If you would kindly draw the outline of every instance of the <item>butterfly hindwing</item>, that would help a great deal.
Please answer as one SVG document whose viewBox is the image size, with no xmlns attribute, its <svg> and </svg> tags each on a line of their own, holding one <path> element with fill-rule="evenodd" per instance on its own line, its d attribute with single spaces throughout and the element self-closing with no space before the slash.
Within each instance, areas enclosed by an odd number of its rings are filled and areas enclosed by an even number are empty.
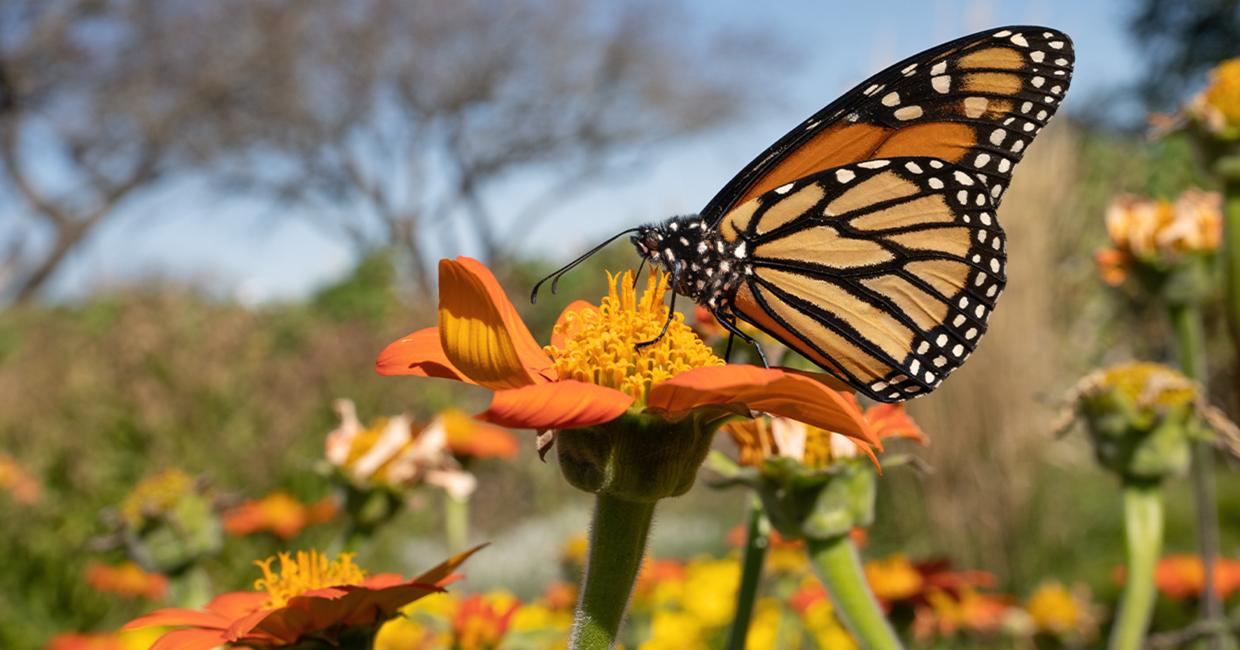
<svg viewBox="0 0 1240 650">
<path fill-rule="evenodd" d="M 996 219 L 990 177 L 980 171 L 931 157 L 900 157 L 874 160 L 832 168 L 775 188 L 736 207 L 719 223 L 720 233 L 728 242 L 744 241 L 748 270 L 733 300 L 732 311 L 871 397 L 881 401 L 900 401 L 932 390 L 970 355 L 980 339 L 1006 279 L 1004 235 Z"/>
<path fill-rule="evenodd" d="M 1071 80 L 1074 58 L 1073 44 L 1066 34 L 1046 27 L 1014 26 L 988 30 L 946 43 L 899 62 L 867 79 L 798 126 L 753 160 L 713 198 L 700 215 L 709 223 L 716 223 L 732 208 L 783 185 L 830 168 L 871 159 L 910 156 L 931 156 L 986 176 L 996 206 L 1029 142 L 1038 134 L 1058 108 Z"/>
</svg>

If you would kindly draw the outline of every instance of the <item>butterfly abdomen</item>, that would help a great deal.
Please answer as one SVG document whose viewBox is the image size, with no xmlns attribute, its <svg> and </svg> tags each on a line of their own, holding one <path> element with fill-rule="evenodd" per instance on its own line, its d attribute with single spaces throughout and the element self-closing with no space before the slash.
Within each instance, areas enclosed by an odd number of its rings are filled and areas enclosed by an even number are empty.
<svg viewBox="0 0 1240 650">
<path fill-rule="evenodd" d="M 743 240 L 728 241 L 716 230 L 708 227 L 698 215 L 674 217 L 660 224 L 641 227 L 632 239 L 640 254 L 653 263 L 661 265 L 674 279 L 676 292 L 712 309 L 729 306 L 742 279 L 749 270 L 747 243 Z"/>
</svg>

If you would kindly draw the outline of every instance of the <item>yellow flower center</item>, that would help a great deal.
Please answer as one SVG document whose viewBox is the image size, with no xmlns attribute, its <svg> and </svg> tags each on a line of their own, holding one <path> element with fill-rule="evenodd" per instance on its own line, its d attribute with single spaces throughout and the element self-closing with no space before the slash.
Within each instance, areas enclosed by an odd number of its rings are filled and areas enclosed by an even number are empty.
<svg viewBox="0 0 1240 650">
<path fill-rule="evenodd" d="M 282 607 L 292 598 L 313 590 L 337 586 L 359 584 L 365 577 L 365 571 L 353 564 L 354 553 L 341 553 L 336 560 L 330 560 L 315 550 L 297 552 L 295 556 L 286 552 L 255 563 L 263 572 L 263 577 L 254 582 L 255 590 L 268 592 L 271 596 L 268 607 Z M 278 559 L 280 563 L 279 570 L 273 570 L 272 565 Z"/>
<path fill-rule="evenodd" d="M 1233 58 L 1222 63 L 1216 67 L 1212 74 L 1212 83 L 1206 90 L 1204 95 L 1205 101 L 1221 113 L 1229 125 L 1240 126 L 1240 58 Z"/>
<path fill-rule="evenodd" d="M 194 489 L 194 479 L 182 470 L 176 469 L 169 469 L 147 478 L 134 487 L 121 506 L 122 517 L 133 527 L 138 527 L 146 517 L 159 515 L 172 509 L 181 499 Z"/>
<path fill-rule="evenodd" d="M 1106 370 L 1102 376 L 1102 387 L 1118 391 L 1135 403 L 1142 406 L 1178 406 L 1192 403 L 1196 398 L 1195 386 L 1190 380 L 1178 372 L 1159 364 L 1143 362 L 1120 365 Z"/>
<path fill-rule="evenodd" d="M 667 289 L 667 276 L 663 273 L 652 274 L 640 299 L 634 286 L 634 274 L 629 270 L 622 275 L 608 273 L 609 295 L 603 298 L 598 308 L 569 313 L 556 327 L 556 333 L 566 337 L 562 347 L 549 346 L 545 349 L 553 359 L 560 377 L 618 389 L 642 403 L 652 387 L 685 371 L 701 367 L 723 365 L 723 361 L 684 323 L 682 314 L 674 313 L 665 335 L 655 344 L 638 349 L 636 344 L 656 339 L 667 320 L 668 307 L 663 304 Z"/>
</svg>

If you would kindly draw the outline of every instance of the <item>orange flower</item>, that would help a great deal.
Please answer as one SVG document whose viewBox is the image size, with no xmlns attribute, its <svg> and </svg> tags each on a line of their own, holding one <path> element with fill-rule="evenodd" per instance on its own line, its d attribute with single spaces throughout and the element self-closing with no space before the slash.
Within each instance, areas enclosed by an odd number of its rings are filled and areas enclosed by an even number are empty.
<svg viewBox="0 0 1240 650">
<path fill-rule="evenodd" d="M 88 585 L 101 592 L 113 594 L 126 598 L 145 598 L 149 600 L 162 600 L 166 594 L 168 586 L 167 578 L 159 573 L 147 572 L 131 560 L 112 566 L 96 562 L 90 564 L 86 571 L 85 579 Z"/>
<path fill-rule="evenodd" d="M 374 420 L 369 427 L 362 426 L 352 400 L 340 399 L 333 404 L 342 419 L 340 425 L 328 434 L 325 445 L 325 458 L 348 481 L 361 490 L 379 486 L 394 490 L 424 482 L 441 488 L 456 498 L 466 498 L 476 487 L 476 480 L 472 474 L 463 470 L 453 453 L 458 453 L 449 437 L 455 431 L 460 451 L 465 452 L 469 446 L 474 455 L 502 455 L 507 452 L 495 433 L 484 433 L 474 439 L 457 424 L 450 422 L 457 417 L 446 411 L 428 425 L 418 425 L 406 414 Z"/>
<path fill-rule="evenodd" d="M 1240 132 L 1240 58 L 1233 58 L 1220 63 L 1210 74 L 1210 85 L 1191 100 L 1185 108 L 1185 113 L 1205 128 L 1208 132 L 1223 138 L 1234 139 Z"/>
<path fill-rule="evenodd" d="M 0 488 L 8 491 L 17 502 L 26 505 L 32 505 L 38 502 L 42 494 L 42 486 L 39 480 L 21 466 L 15 459 L 4 453 L 0 453 Z"/>
<path fill-rule="evenodd" d="M 1011 608 L 1011 600 L 1005 596 L 980 593 L 970 587 L 954 593 L 938 589 L 931 589 L 926 595 L 927 604 L 916 609 L 913 627 L 914 636 L 919 639 L 928 639 L 936 636 L 949 637 L 963 631 L 978 633 L 993 633 L 1001 627 Z"/>
<path fill-rule="evenodd" d="M 379 574 L 367 577 L 352 561 L 352 554 L 341 554 L 334 562 L 316 551 L 279 554 L 279 571 L 272 568 L 275 557 L 257 563 L 264 576 L 255 582 L 255 591 L 226 593 L 215 598 L 201 611 L 176 608 L 162 609 L 131 621 L 123 629 L 127 630 L 155 626 L 167 626 L 181 628 L 165 633 L 150 650 L 206 650 L 227 644 L 266 648 L 294 645 L 304 638 L 331 638 L 344 629 L 355 626 L 373 626 L 397 615 L 400 608 L 429 594 L 443 591 L 443 587 L 454 579 L 452 572 L 481 546 L 453 557 L 418 577 L 407 580 L 396 574 Z"/>
<path fill-rule="evenodd" d="M 1176 600 L 1198 597 L 1203 589 L 1205 571 L 1200 556 L 1192 555 L 1170 555 L 1161 559 L 1155 571 L 1155 582 L 1159 590 L 1169 598 Z M 1214 589 L 1220 599 L 1227 599 L 1240 588 L 1240 560 L 1227 558 L 1218 558 L 1214 564 Z"/>
<path fill-rule="evenodd" d="M 455 643 L 454 647 L 473 650 L 493 649 L 498 646 L 507 632 L 513 616 L 522 604 L 514 599 L 504 605 L 494 602 L 479 594 L 472 594 L 458 604 L 452 625 Z"/>
<path fill-rule="evenodd" d="M 291 539 L 297 535 L 308 525 L 326 522 L 333 518 L 337 512 L 336 505 L 329 497 L 310 505 L 305 505 L 286 492 L 275 491 L 260 499 L 243 503 L 225 512 L 222 517 L 225 530 L 234 536 L 244 536 L 263 531 L 270 531 L 282 539 Z"/>
<path fill-rule="evenodd" d="M 515 457 L 517 452 L 517 442 L 514 436 L 505 429 L 484 424 L 472 418 L 465 413 L 455 409 L 441 411 L 429 427 L 439 426 L 444 429 L 448 446 L 452 453 L 459 458 L 492 458 L 511 459 Z"/>
<path fill-rule="evenodd" d="M 126 650 L 124 645 L 119 635 L 111 633 L 65 633 L 56 635 L 48 643 L 45 650 Z"/>
<path fill-rule="evenodd" d="M 886 606 L 893 602 L 910 599 L 921 594 L 925 586 L 925 576 L 902 554 L 895 554 L 885 559 L 866 562 L 864 568 L 865 576 L 875 596 Z"/>
<path fill-rule="evenodd" d="M 825 467 L 834 459 L 854 457 L 860 451 L 875 459 L 874 450 L 868 442 L 846 437 L 820 427 L 810 426 L 788 418 L 774 418 L 730 423 L 724 426 L 738 447 L 739 460 L 742 465 L 759 466 L 769 457 L 789 457 L 809 467 Z M 865 410 L 863 416 L 871 432 L 880 440 L 888 438 L 909 438 L 924 444 L 926 436 L 900 404 L 877 404 Z M 860 412 L 860 407 L 854 395 L 845 392 L 841 397 Z"/>
<path fill-rule="evenodd" d="M 1095 252 L 1095 260 L 1104 281 L 1114 286 L 1122 284 L 1134 262 L 1161 265 L 1177 263 L 1186 253 L 1213 253 L 1220 247 L 1222 235 L 1222 197 L 1217 193 L 1189 188 L 1173 202 L 1163 199 L 1153 199 L 1132 195 L 1122 195 L 1115 198 L 1107 209 L 1105 220 L 1112 247 Z"/>
<path fill-rule="evenodd" d="M 491 406 L 478 418 L 504 427 L 541 430 L 571 429 L 605 424 L 634 408 L 676 419 L 702 406 L 735 405 L 786 416 L 869 442 L 877 442 L 857 407 L 834 389 L 843 385 L 823 375 L 742 365 L 723 365 L 676 314 L 665 336 L 656 344 L 637 349 L 637 343 L 656 338 L 668 315 L 662 300 L 666 290 L 666 277 L 651 278 L 644 296 L 638 301 L 630 275 L 610 277 L 611 289 L 598 308 L 578 300 L 561 314 L 548 348 L 540 348 L 489 270 L 475 259 L 461 258 L 439 262 L 439 326 L 415 332 L 389 345 L 378 357 L 376 368 L 380 374 L 448 378 L 494 390 Z"/>
</svg>

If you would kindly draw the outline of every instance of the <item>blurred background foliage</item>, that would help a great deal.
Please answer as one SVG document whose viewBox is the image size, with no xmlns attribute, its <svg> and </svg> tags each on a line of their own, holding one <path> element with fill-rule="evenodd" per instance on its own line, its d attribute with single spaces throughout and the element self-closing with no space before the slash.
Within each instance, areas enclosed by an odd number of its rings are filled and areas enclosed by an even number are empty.
<svg viewBox="0 0 1240 650">
<path fill-rule="evenodd" d="M 521 253 L 522 235 L 550 199 L 629 173 L 648 152 L 739 118 L 765 99 L 748 83 L 788 56 L 755 33 L 683 35 L 675 4 L 622 2 L 600 14 L 580 0 L 470 0 L 458 3 L 124 0 L 12 0 L 0 4 L 0 203 L 13 218 L 0 223 L 0 448 L 44 484 L 36 506 L 0 499 L 0 647 L 36 647 L 57 630 L 110 629 L 150 607 L 142 602 L 120 604 L 83 583 L 88 562 L 123 558 L 103 543 L 108 519 L 138 480 L 171 466 L 204 478 L 223 499 L 254 498 L 280 487 L 307 502 L 329 495 L 318 469 L 336 398 L 353 398 L 363 419 L 406 411 L 423 421 L 447 405 L 481 408 L 485 395 L 462 386 L 379 378 L 372 370 L 376 353 L 396 337 L 434 322 L 434 256 L 460 249 L 465 232 L 500 277 L 541 341 L 568 300 L 602 295 L 605 269 L 630 268 L 636 259 L 623 241 L 586 263 L 534 306 L 519 298 L 558 261 Z M 928 471 L 895 470 L 883 477 L 871 552 L 950 557 L 956 566 L 994 571 L 1003 590 L 1025 595 L 1044 578 L 1086 582 L 1103 602 L 1113 602 L 1123 532 L 1112 479 L 1096 470 L 1084 437 L 1050 435 L 1062 393 L 1099 363 L 1171 357 L 1164 320 L 1098 281 L 1091 254 L 1106 241 L 1102 215 L 1111 196 L 1124 190 L 1165 197 L 1207 182 L 1185 142 L 1172 138 L 1150 143 L 1131 125 L 1098 123 L 1096 110 L 1084 108 L 1049 127 L 1025 160 L 1000 211 L 1010 244 L 1009 288 L 982 349 L 941 390 L 909 407 L 933 442 L 918 451 Z M 132 198 L 186 176 L 208 181 L 214 192 L 259 197 L 273 212 L 297 208 L 353 246 L 358 260 L 350 273 L 302 300 L 251 304 L 187 282 L 152 279 L 67 300 L 46 299 L 46 288 L 65 259 Z M 501 584 L 521 595 L 535 595 L 553 574 L 559 541 L 585 527 L 588 499 L 563 483 L 553 463 L 538 460 L 530 433 L 515 461 L 478 463 L 472 537 L 496 544 L 470 564 L 470 588 Z M 1133 38 L 1149 43 L 1147 84 L 1126 94 L 1165 109 L 1221 57 L 1237 55 L 1238 3 L 1221 0 L 1174 3 L 1148 1 L 1132 12 Z M 655 554 L 680 557 L 726 549 L 725 534 L 745 513 L 745 495 L 699 487 L 663 506 L 653 535 Z M 368 567 L 410 573 L 442 555 L 439 501 L 427 498 L 399 516 L 366 550 Z M 244 588 L 253 577 L 250 562 L 280 548 L 278 539 L 231 538 L 206 568 L 222 589 Z M 1219 314 L 1209 313 L 1209 355 L 1215 401 L 1239 413 L 1237 365 Z M 1228 470 L 1219 475 L 1224 554 L 1234 556 L 1240 547 L 1240 478 Z M 1168 549 L 1193 550 L 1189 487 L 1177 482 L 1169 489 Z M 538 186 L 521 206 L 494 200 L 492 193 L 516 177 Z M 327 544 L 334 531 L 310 528 L 298 545 Z"/>
</svg>

